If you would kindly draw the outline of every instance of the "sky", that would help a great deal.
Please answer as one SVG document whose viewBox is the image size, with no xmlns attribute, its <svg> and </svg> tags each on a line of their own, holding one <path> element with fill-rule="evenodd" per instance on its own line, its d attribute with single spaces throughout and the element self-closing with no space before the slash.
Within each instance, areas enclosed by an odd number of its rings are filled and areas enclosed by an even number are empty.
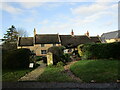
<svg viewBox="0 0 120 90">
<path fill-rule="evenodd" d="M 82 0 L 79 2 L 76 1 L 72 2 L 73 1 L 65 2 L 60 2 L 52 0 L 53 1 L 49 2 L 46 0 L 46 2 L 38 2 L 40 1 L 34 2 L 25 2 L 17 1 L 19 2 L 12 1 L 14 2 L 9 1 L 1 2 L 0 12 L 0 21 L 1 19 L 0 25 L 1 25 L 0 29 L 2 33 L 1 35 L 0 33 L 0 38 L 2 38 L 4 34 L 5 34 L 7 29 L 11 27 L 11 25 L 13 25 L 18 29 L 22 29 L 27 31 L 28 35 L 28 36 L 33 37 L 33 32 L 34 28 L 36 28 L 37 34 L 58 34 L 56 33 L 63 34 L 67 34 L 67 35 L 71 34 L 71 30 L 73 29 L 75 35 L 84 35 L 88 30 L 90 34 L 90 36 L 95 36 L 100 35 L 107 32 L 118 30 L 118 2 L 113 1 L 109 2 L 108 1 L 108 0 L 105 2 L 100 2 L 100 0 L 90 1 L 92 2 L 82 1 Z"/>
</svg>

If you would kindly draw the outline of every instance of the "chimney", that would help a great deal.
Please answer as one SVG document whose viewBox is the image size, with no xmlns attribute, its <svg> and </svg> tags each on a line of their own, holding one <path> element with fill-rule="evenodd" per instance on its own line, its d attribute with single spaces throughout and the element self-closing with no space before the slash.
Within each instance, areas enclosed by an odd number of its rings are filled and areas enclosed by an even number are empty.
<svg viewBox="0 0 120 90">
<path fill-rule="evenodd" d="M 74 36 L 74 33 L 72 28 L 71 35 Z"/>
<path fill-rule="evenodd" d="M 34 27 L 34 37 L 36 34 L 36 29 Z"/>
<path fill-rule="evenodd" d="M 89 32 L 87 31 L 86 35 L 89 36 Z"/>
</svg>

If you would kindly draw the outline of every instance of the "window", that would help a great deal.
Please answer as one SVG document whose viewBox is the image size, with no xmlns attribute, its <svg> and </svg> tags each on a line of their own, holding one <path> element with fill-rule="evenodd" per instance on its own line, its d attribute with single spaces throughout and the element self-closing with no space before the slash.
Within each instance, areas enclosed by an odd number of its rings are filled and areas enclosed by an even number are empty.
<svg viewBox="0 0 120 90">
<path fill-rule="evenodd" d="M 46 50 L 41 50 L 41 54 L 46 54 Z"/>
<path fill-rule="evenodd" d="M 44 47 L 46 45 L 42 44 L 41 43 L 41 47 Z"/>
<path fill-rule="evenodd" d="M 68 52 L 72 52 L 72 49 L 69 49 Z"/>
<path fill-rule="evenodd" d="M 53 46 L 56 46 L 56 44 L 53 44 Z"/>
</svg>

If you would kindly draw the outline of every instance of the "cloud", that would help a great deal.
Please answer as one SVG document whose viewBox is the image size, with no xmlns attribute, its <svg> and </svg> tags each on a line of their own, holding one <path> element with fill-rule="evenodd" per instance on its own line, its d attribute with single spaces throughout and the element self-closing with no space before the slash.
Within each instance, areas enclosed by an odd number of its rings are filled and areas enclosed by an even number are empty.
<svg viewBox="0 0 120 90">
<path fill-rule="evenodd" d="M 99 3 L 100 4 L 96 3 L 91 5 L 86 5 L 80 6 L 76 8 L 71 8 L 72 13 L 74 14 L 83 15 L 83 16 L 86 15 L 94 14 L 95 13 L 108 9 L 108 7 L 106 5 Z"/>
<path fill-rule="evenodd" d="M 2 8 L 1 9 L 11 14 L 20 14 L 24 11 L 22 9 L 15 7 L 14 7 L 11 5 L 7 3 L 2 3 Z"/>
<path fill-rule="evenodd" d="M 42 3 L 38 2 L 20 2 L 22 3 L 18 3 L 24 8 L 29 9 L 41 6 L 42 5 L 44 4 L 41 2 Z"/>
<path fill-rule="evenodd" d="M 96 2 L 88 5 L 82 5 L 81 7 L 81 5 L 75 8 L 72 8 L 70 9 L 73 15 L 74 15 L 78 18 L 72 21 L 76 21 L 74 22 L 90 23 L 96 21 L 96 20 L 101 18 L 105 15 L 108 16 L 106 15 L 116 17 L 117 15 L 117 9 L 118 5 L 116 4 L 114 4 L 110 2 L 109 3 L 107 2 L 108 3 L 104 2 L 106 3 L 102 2 L 104 3 L 100 2 Z"/>
<path fill-rule="evenodd" d="M 100 2 L 118 2 L 118 0 L 114 1 L 116 0 L 88 0 L 90 1 L 86 0 L 0 0 L 3 2 L 97 2 L 95 1 Z"/>
<path fill-rule="evenodd" d="M 44 20 L 38 24 L 44 24 L 44 25 L 49 23 L 49 21 L 47 20 Z"/>
</svg>

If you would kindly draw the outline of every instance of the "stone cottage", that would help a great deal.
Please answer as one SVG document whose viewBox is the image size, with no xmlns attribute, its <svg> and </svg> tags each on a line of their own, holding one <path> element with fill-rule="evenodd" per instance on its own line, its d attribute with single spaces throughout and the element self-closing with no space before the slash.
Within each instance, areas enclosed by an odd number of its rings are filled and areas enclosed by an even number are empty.
<svg viewBox="0 0 120 90">
<path fill-rule="evenodd" d="M 34 28 L 34 37 L 19 37 L 18 40 L 17 48 L 19 49 L 20 48 L 27 48 L 36 53 L 37 56 L 46 56 L 46 55 L 48 48 L 52 47 L 53 46 L 65 46 L 66 48 L 65 52 L 67 52 L 65 53 L 71 52 L 75 50 L 77 50 L 77 46 L 81 44 L 92 43 L 99 43 L 101 42 L 98 36 L 91 37 L 89 36 L 89 32 L 86 33 L 86 35 L 74 35 L 74 33 L 72 29 L 71 35 L 67 35 L 51 34 L 36 34 L 36 30 Z"/>
</svg>

